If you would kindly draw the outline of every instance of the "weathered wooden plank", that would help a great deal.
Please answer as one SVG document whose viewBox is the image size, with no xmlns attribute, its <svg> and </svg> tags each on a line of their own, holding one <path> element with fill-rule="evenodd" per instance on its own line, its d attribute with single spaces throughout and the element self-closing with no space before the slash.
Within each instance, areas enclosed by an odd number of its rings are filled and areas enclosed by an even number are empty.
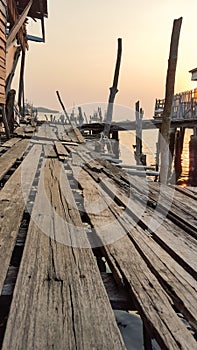
<svg viewBox="0 0 197 350">
<path fill-rule="evenodd" d="M 43 148 L 44 150 L 44 154 L 45 158 L 57 158 L 57 155 L 55 151 L 53 143 L 52 145 L 48 144 L 44 144 Z"/>
<path fill-rule="evenodd" d="M 48 124 L 50 123 L 45 123 L 43 124 L 39 127 L 37 132 L 35 134 L 34 138 L 37 139 L 47 139 L 52 141 L 57 140 L 57 137 L 55 133 L 56 128 L 54 127 L 52 127 Z"/>
<path fill-rule="evenodd" d="M 114 315 L 101 279 L 95 259 L 83 230 L 79 214 L 74 202 L 68 181 L 61 169 L 60 162 L 56 159 L 47 159 L 43 174 L 45 187 L 43 192 L 43 186 L 41 181 L 33 210 L 23 255 L 12 302 L 2 349 L 16 350 L 23 349 L 60 349 L 77 350 L 108 349 L 125 349 L 124 345 L 115 321 Z M 75 247 L 76 230 L 81 233 L 82 243 L 85 248 Z M 50 209 L 48 212 L 48 205 L 43 205 L 43 193 L 48 199 Z M 60 175 L 65 190 L 66 196 L 61 192 Z M 41 229 L 44 224 L 45 234 Z"/>
<path fill-rule="evenodd" d="M 175 306 L 186 318 L 192 327 L 197 331 L 197 283 L 195 278 L 190 275 L 168 254 L 165 251 L 157 242 L 155 242 L 151 235 L 138 226 L 128 212 L 128 207 L 123 211 L 117 206 L 110 206 L 111 198 L 104 196 L 110 208 L 116 218 L 126 230 L 140 253 L 143 257 L 151 270 L 159 280 L 163 287 L 173 300 Z M 190 251 L 191 257 L 195 261 L 197 261 L 197 249 L 195 254 L 192 248 Z M 125 196 L 126 203 L 128 203 L 128 197 Z M 117 187 L 116 190 L 116 195 L 120 198 L 117 192 Z"/>
<path fill-rule="evenodd" d="M 171 349 L 186 349 L 195 348 L 196 344 L 195 340 L 182 323 L 174 311 L 170 301 L 157 279 L 149 269 L 146 262 L 140 254 L 133 243 L 126 234 L 116 217 L 113 216 L 111 209 L 113 206 L 112 201 L 110 207 L 106 205 L 102 191 L 86 172 L 82 170 L 77 175 L 77 179 L 83 189 L 84 201 L 84 205 L 95 231 L 105 244 L 109 238 L 109 230 L 112 239 L 111 243 L 106 244 L 103 248 L 111 268 L 119 266 L 120 270 L 130 287 L 132 296 L 134 296 L 136 304 L 141 315 L 148 329 L 157 340 L 162 348 Z"/>
<path fill-rule="evenodd" d="M 41 146 L 34 146 L 30 151 L 22 163 L 13 174 L 0 192 L 0 210 L 1 214 L 0 219 L 0 290 L 1 292 L 6 275 L 10 261 L 12 252 L 14 247 L 17 235 L 25 207 L 26 201 L 32 185 L 36 172 L 41 151 Z M 25 183 L 22 182 L 25 180 Z"/>
<path fill-rule="evenodd" d="M 57 124 L 56 126 L 58 138 L 59 140 L 63 140 L 63 137 L 67 135 L 67 133 L 66 133 L 64 125 L 60 124 Z M 69 140 L 70 142 L 70 139 Z"/>
<path fill-rule="evenodd" d="M 152 182 L 147 183 L 142 179 L 138 177 L 134 178 L 127 174 L 127 181 L 129 181 L 131 187 L 135 188 L 139 193 L 144 194 L 149 197 L 149 202 L 152 201 L 152 204 L 157 207 L 158 210 L 165 212 L 168 216 L 172 215 L 185 225 L 193 229 L 194 235 L 197 228 L 196 218 L 197 214 L 196 202 L 191 198 L 185 199 L 184 195 L 178 194 L 178 192 L 168 186 Z"/>
<path fill-rule="evenodd" d="M 85 143 L 86 142 L 84 138 L 79 129 L 75 126 L 74 128 L 73 126 L 73 131 L 79 143 Z"/>
<path fill-rule="evenodd" d="M 188 197 L 193 198 L 196 202 L 197 198 L 197 192 L 196 194 L 190 190 L 186 187 L 184 188 L 179 187 L 181 186 L 175 185 L 171 187 L 176 189 L 175 190 L 187 195 Z"/>
<path fill-rule="evenodd" d="M 56 151 L 60 160 L 62 160 L 66 159 L 69 155 L 68 151 L 66 149 L 61 143 L 62 142 L 56 141 L 54 143 Z"/>
<path fill-rule="evenodd" d="M 0 180 L 1 180 L 13 165 L 16 161 L 16 160 L 21 159 L 28 145 L 29 141 L 30 140 L 25 139 L 18 142 L 10 149 L 1 156 L 0 163 Z"/>
<path fill-rule="evenodd" d="M 84 164 L 87 164 L 87 169 L 96 170 L 94 173 L 91 173 L 95 180 L 101 182 L 105 189 L 109 192 L 111 192 L 112 197 L 116 196 L 121 203 L 130 211 L 135 218 L 136 222 L 142 221 L 141 222 L 151 233 L 156 240 L 160 242 L 164 249 L 168 251 L 181 265 L 196 277 L 197 265 L 197 260 L 195 257 L 197 253 L 196 239 L 189 235 L 182 229 L 166 218 L 166 213 L 161 213 L 157 210 L 147 207 L 148 197 L 148 189 L 142 181 L 139 182 L 141 185 L 140 189 L 143 188 L 144 192 L 140 194 L 136 184 L 139 180 L 138 178 L 135 184 L 137 189 L 131 188 L 129 189 L 122 186 L 122 189 L 116 186 L 118 183 L 118 175 L 120 182 L 121 171 L 110 164 L 106 162 L 105 163 L 111 171 L 107 173 L 107 169 L 102 166 L 103 162 L 89 161 L 89 156 L 85 155 L 81 155 L 77 157 L 84 158 Z M 114 182 L 109 178 L 113 178 Z M 132 184 L 134 187 L 134 180 Z M 145 182 L 147 184 L 146 179 Z"/>
<path fill-rule="evenodd" d="M 6 141 L 6 142 L 2 144 L 2 147 L 10 148 L 18 142 L 22 140 L 21 139 L 16 137 L 15 137 L 11 138 L 11 139 Z"/>
</svg>

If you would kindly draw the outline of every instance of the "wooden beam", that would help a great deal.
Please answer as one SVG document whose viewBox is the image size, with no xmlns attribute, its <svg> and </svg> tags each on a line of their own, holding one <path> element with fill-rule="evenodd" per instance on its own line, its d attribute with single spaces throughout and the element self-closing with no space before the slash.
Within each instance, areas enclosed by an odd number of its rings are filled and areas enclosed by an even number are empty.
<svg viewBox="0 0 197 350">
<path fill-rule="evenodd" d="M 161 151 L 161 160 L 160 181 L 166 185 L 168 179 L 169 157 L 169 138 L 170 132 L 171 116 L 171 112 L 174 94 L 174 89 L 176 69 L 178 52 L 178 48 L 180 32 L 182 21 L 182 17 L 174 21 L 172 33 L 171 40 L 170 50 L 168 63 L 168 67 L 166 81 L 166 85 L 165 100 L 164 109 L 162 117 L 161 136 L 161 143 L 160 147 Z"/>
<path fill-rule="evenodd" d="M 23 105 L 23 109 L 21 106 L 22 98 L 22 96 L 24 101 L 24 77 L 25 61 L 25 51 L 22 51 L 21 65 L 20 74 L 19 86 L 18 99 L 18 103 L 20 114 L 24 116 L 24 102 Z"/>
<path fill-rule="evenodd" d="M 69 124 L 70 124 L 70 119 L 64 105 L 61 99 L 60 95 L 58 91 L 56 91 L 57 96 L 59 101 L 61 105 L 65 115 Z"/>
<path fill-rule="evenodd" d="M 108 103 L 107 114 L 106 118 L 104 131 L 104 135 L 108 137 L 109 135 L 111 122 L 112 120 L 113 109 L 113 105 L 116 93 L 118 92 L 117 85 L 118 87 L 118 82 L 120 66 L 121 61 L 122 49 L 122 39 L 120 38 L 118 38 L 118 43 L 117 58 L 114 76 L 113 84 L 111 88 L 110 89 L 110 93 Z"/>
<path fill-rule="evenodd" d="M 30 8 L 31 8 L 33 1 L 34 0 L 30 0 L 28 4 L 21 15 L 19 17 L 12 28 L 7 39 L 6 46 L 6 50 L 9 47 L 24 23 L 27 16 Z"/>
</svg>

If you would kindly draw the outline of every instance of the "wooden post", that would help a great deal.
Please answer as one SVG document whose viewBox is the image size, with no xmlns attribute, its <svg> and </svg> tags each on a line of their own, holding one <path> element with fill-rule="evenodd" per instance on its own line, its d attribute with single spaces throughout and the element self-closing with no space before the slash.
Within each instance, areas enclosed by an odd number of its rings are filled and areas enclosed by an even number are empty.
<svg viewBox="0 0 197 350">
<path fill-rule="evenodd" d="M 82 109 L 79 105 L 78 109 L 79 115 L 79 126 L 82 126 L 84 121 L 83 114 L 82 113 Z"/>
<path fill-rule="evenodd" d="M 192 135 L 189 144 L 189 185 L 192 186 L 197 186 L 197 137 L 194 132 L 194 135 Z"/>
<path fill-rule="evenodd" d="M 67 112 L 61 99 L 60 95 L 58 91 L 56 91 L 57 96 L 59 101 L 61 105 L 65 115 L 69 124 L 70 124 L 70 119 Z"/>
<path fill-rule="evenodd" d="M 22 51 L 21 65 L 20 74 L 19 87 L 18 100 L 18 104 L 20 113 L 24 118 L 24 106 L 22 102 L 24 101 L 24 77 L 25 61 L 25 51 Z M 23 107 L 21 105 L 22 103 Z"/>
<path fill-rule="evenodd" d="M 2 110 L 2 117 L 4 126 L 7 139 L 10 139 L 10 132 L 9 127 L 6 116 L 5 109 L 5 105 L 3 105 L 1 106 Z"/>
<path fill-rule="evenodd" d="M 171 39 L 170 51 L 168 63 L 168 67 L 166 81 L 166 85 L 165 100 L 164 109 L 162 117 L 161 136 L 161 143 L 160 145 L 161 155 L 160 183 L 166 184 L 168 179 L 169 159 L 169 136 L 170 132 L 171 114 L 174 92 L 174 88 L 176 68 L 177 62 L 178 48 L 180 32 L 182 21 L 182 17 L 174 21 Z"/>
<path fill-rule="evenodd" d="M 145 165 L 144 162 L 144 156 L 142 153 L 142 120 L 144 112 L 143 112 L 142 108 L 139 108 L 139 101 L 137 101 L 135 106 L 136 110 L 135 114 L 136 118 L 136 150 L 135 154 L 136 164 L 138 165 L 142 164 Z"/>
<path fill-rule="evenodd" d="M 14 60 L 12 70 L 8 77 L 7 76 L 6 83 L 6 95 L 7 95 L 9 90 L 11 89 L 11 85 L 13 78 L 15 74 L 16 69 L 19 58 L 20 56 L 21 50 L 20 46 L 19 48 L 18 46 L 14 56 Z"/>
<path fill-rule="evenodd" d="M 176 135 L 175 150 L 174 168 L 175 170 L 175 177 L 176 183 L 181 175 L 182 171 L 182 161 L 181 157 L 183 149 L 184 137 L 185 132 L 185 128 L 180 128 L 180 131 L 177 131 Z"/>
<path fill-rule="evenodd" d="M 114 130 L 113 132 L 112 130 L 112 138 L 113 140 L 112 144 L 113 152 L 118 160 L 119 158 L 120 153 L 119 144 L 119 135 L 118 130 Z"/>
<path fill-rule="evenodd" d="M 169 145 L 169 165 L 168 174 L 168 178 L 170 178 L 172 173 L 173 173 L 172 165 L 173 161 L 173 159 L 175 151 L 175 140 L 176 132 L 176 128 L 170 128 L 170 134 L 169 138 L 170 136 Z"/>
<path fill-rule="evenodd" d="M 105 136 L 109 137 L 110 127 L 112 119 L 113 109 L 113 105 L 116 93 L 118 92 L 117 85 L 118 87 L 118 82 L 120 66 L 121 61 L 122 49 L 122 39 L 118 38 L 118 44 L 117 59 L 116 63 L 115 72 L 114 76 L 113 85 L 110 89 L 110 93 L 108 103 L 107 113 L 106 118 L 104 130 L 103 132 Z"/>
<path fill-rule="evenodd" d="M 14 106 L 16 91 L 13 89 L 11 89 L 8 93 L 6 100 L 6 115 L 9 127 L 9 128 L 11 135 L 14 131 Z"/>
</svg>

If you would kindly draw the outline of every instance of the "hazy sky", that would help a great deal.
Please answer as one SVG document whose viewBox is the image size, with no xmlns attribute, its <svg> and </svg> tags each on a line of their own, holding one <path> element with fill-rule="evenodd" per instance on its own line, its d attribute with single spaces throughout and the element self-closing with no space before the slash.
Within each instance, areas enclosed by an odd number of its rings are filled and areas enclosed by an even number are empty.
<svg viewBox="0 0 197 350">
<path fill-rule="evenodd" d="M 59 91 L 66 106 L 81 105 L 94 102 L 107 102 L 109 93 L 109 88 L 112 84 L 117 51 L 117 38 L 122 38 L 123 44 L 122 59 L 119 82 L 119 91 L 116 97 L 116 103 L 133 108 L 135 103 L 139 99 L 147 117 L 152 116 L 155 98 L 164 98 L 166 74 L 173 20 L 182 16 L 183 20 L 180 37 L 175 92 L 184 91 L 196 87 L 195 83 L 191 82 L 191 76 L 189 70 L 197 67 L 197 27 L 196 22 L 197 0 L 137 0 L 102 0 L 98 1 L 92 0 L 74 0 L 70 1 L 62 0 L 48 0 L 49 18 L 45 20 L 46 44 L 29 43 L 30 49 L 27 54 L 25 84 L 26 98 L 36 106 L 44 106 L 61 110 L 55 91 Z M 28 33 L 37 35 L 40 31 L 40 23 L 33 24 L 33 20 L 29 20 Z"/>
</svg>

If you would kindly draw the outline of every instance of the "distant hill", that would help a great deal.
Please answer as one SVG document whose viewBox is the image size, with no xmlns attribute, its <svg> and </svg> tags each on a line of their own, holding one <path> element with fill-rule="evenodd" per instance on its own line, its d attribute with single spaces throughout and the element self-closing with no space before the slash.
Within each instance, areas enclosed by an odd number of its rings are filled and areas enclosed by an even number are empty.
<svg viewBox="0 0 197 350">
<path fill-rule="evenodd" d="M 45 107 L 35 107 L 35 110 L 36 108 L 38 112 L 43 113 L 51 113 L 52 114 L 59 113 L 59 111 L 50 109 Z"/>
</svg>

